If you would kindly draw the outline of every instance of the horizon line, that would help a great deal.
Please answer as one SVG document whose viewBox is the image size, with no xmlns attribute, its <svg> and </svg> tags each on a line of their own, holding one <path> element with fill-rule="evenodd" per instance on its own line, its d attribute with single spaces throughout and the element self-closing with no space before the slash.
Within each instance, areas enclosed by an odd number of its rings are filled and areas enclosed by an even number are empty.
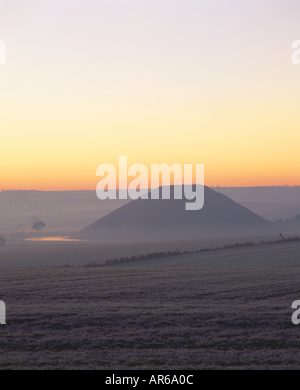
<svg viewBox="0 0 300 390">
<path fill-rule="evenodd" d="M 92 191 L 96 192 L 96 190 L 94 189 L 72 189 L 58 190 L 60 189 L 54 190 L 50 190 L 28 189 L 2 189 L 0 192 L 32 192 L 30 191 L 39 192 L 78 192 L 83 191 L 87 192 L 87 191 L 91 192 Z M 258 186 L 260 185 L 252 186 L 221 186 L 217 185 L 213 186 L 213 185 L 209 186 L 204 185 L 205 187 L 212 188 L 266 188 L 299 188 L 300 186 L 300 185 L 278 185 Z M 141 191 L 147 190 L 149 191 L 154 189 L 151 188 L 142 188 Z M 123 189 L 115 188 L 108 191 L 114 191 L 114 190 L 118 191 Z M 194 183 L 195 184 L 187 184 L 190 185 L 200 185 L 202 184 L 198 184 Z M 175 185 L 170 185 L 171 187 Z M 158 188 L 162 187 L 161 185 L 160 187 L 156 187 Z M 183 183 L 182 186 L 184 186 Z"/>
</svg>

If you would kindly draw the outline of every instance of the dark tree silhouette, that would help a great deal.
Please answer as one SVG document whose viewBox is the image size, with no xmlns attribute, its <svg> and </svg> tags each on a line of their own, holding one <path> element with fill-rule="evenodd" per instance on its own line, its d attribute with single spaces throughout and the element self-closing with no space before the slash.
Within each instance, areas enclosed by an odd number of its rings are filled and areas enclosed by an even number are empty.
<svg viewBox="0 0 300 390">
<path fill-rule="evenodd" d="M 3 236 L 0 235 L 0 245 L 1 247 L 5 246 L 6 240 Z"/>
<path fill-rule="evenodd" d="M 37 231 L 37 232 L 41 230 L 43 230 L 43 227 L 44 229 L 46 225 L 41 221 L 37 222 L 36 222 L 32 225 L 32 229 Z"/>
</svg>

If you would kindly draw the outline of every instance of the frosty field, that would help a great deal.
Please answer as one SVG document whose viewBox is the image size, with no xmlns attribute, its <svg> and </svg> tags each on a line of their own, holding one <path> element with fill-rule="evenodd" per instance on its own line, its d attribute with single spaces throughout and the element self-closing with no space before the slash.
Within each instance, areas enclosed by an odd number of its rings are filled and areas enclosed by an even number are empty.
<svg viewBox="0 0 300 390">
<path fill-rule="evenodd" d="M 7 247 L 0 247 L 0 269 L 9 268 L 15 268 L 65 266 L 80 266 L 92 262 L 99 262 L 103 263 L 108 259 L 165 251 L 173 251 L 178 249 L 182 252 L 186 250 L 191 251 L 207 248 L 219 248 L 225 245 L 250 241 L 257 244 L 263 241 L 277 241 L 279 236 L 258 236 L 256 237 L 241 237 L 217 239 L 166 241 L 116 243 L 78 242 L 57 242 L 14 240 L 9 239 Z M 198 253 L 187 256 L 160 259 L 135 263 L 134 267 L 180 266 L 207 267 L 215 266 L 222 267 L 230 266 L 235 267 L 273 267 L 300 266 L 300 242 L 293 243 L 282 243 L 244 248 Z M 132 267 L 132 263 L 124 266 Z"/>
<path fill-rule="evenodd" d="M 206 369 L 300 369 L 300 327 L 292 324 L 292 302 L 300 299 L 299 267 L 259 269 L 216 268 L 210 269 L 179 266 L 158 268 L 61 268 L 17 269 L 2 269 L 0 274 L 1 296 L 7 307 L 7 326 L 0 326 L 0 369 Z"/>
</svg>

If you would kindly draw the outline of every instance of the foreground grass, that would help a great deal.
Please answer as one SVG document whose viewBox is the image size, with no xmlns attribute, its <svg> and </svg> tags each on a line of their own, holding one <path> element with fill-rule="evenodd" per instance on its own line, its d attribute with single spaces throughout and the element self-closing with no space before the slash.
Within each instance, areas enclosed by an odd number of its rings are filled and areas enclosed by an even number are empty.
<svg viewBox="0 0 300 390">
<path fill-rule="evenodd" d="M 94 269 L 73 268 L 59 269 L 40 269 L 2 270 L 0 274 L 1 298 L 7 304 L 7 326 L 0 326 L 0 369 L 207 369 L 300 369 L 300 326 L 291 324 L 292 302 L 300 299 L 299 275 L 297 269 L 281 269 L 255 270 L 183 268 L 141 269 L 98 268 Z"/>
</svg>

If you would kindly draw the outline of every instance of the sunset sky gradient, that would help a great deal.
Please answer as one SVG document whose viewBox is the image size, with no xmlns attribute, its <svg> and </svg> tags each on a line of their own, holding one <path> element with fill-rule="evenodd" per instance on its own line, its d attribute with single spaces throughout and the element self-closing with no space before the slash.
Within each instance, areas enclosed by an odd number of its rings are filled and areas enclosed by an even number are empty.
<svg viewBox="0 0 300 390">
<path fill-rule="evenodd" d="M 239 186 L 300 185 L 300 161 L 299 157 L 300 137 L 300 66 L 292 63 L 292 42 L 299 39 L 300 0 L 64 0 L 3 0 L 0 6 L 0 39 L 5 42 L 7 49 L 7 64 L 0 66 L 0 189 L 72 190 L 95 189 L 97 184 L 96 169 L 100 164 L 109 163 L 118 167 L 119 156 L 127 156 L 130 164 L 205 164 L 205 185 Z"/>
</svg>

